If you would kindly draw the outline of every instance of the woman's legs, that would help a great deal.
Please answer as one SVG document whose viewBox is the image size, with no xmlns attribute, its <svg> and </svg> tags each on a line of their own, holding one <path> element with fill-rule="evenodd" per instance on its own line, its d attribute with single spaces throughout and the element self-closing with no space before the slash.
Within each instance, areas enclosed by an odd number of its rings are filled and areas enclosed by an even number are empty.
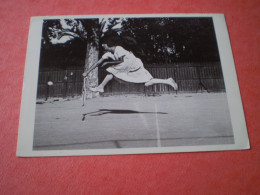
<svg viewBox="0 0 260 195">
<path fill-rule="evenodd" d="M 112 74 L 108 74 L 103 81 L 98 87 L 90 88 L 91 91 L 95 92 L 99 92 L 103 93 L 104 92 L 104 88 L 109 81 L 113 79 L 113 75 Z"/>
<path fill-rule="evenodd" d="M 165 79 L 158 79 L 154 78 L 149 81 L 145 83 L 146 88 L 147 87 L 155 84 L 166 84 L 171 86 L 175 89 L 173 90 L 178 90 L 178 86 L 176 82 L 171 78 Z"/>
<path fill-rule="evenodd" d="M 147 87 L 155 84 L 165 84 L 169 85 L 175 89 L 173 90 L 178 90 L 178 86 L 176 82 L 171 78 L 165 79 L 158 79 L 154 78 L 145 83 L 146 88 Z M 107 84 L 109 81 L 113 79 L 113 75 L 112 74 L 108 74 L 103 81 L 98 87 L 90 88 L 91 91 L 95 92 L 99 92 L 103 93 L 104 92 L 104 88 Z"/>
</svg>

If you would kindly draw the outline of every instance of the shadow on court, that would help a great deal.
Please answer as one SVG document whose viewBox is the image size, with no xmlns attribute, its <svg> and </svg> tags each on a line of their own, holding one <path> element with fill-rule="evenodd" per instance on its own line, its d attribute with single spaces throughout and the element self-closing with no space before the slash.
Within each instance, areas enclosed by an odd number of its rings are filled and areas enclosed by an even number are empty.
<svg viewBox="0 0 260 195">
<path fill-rule="evenodd" d="M 91 112 L 83 114 L 82 121 L 84 121 L 87 115 L 92 116 L 101 116 L 107 114 L 167 114 L 169 113 L 161 112 L 143 112 L 132 110 L 128 110 L 112 109 L 100 109 L 97 111 Z"/>
</svg>

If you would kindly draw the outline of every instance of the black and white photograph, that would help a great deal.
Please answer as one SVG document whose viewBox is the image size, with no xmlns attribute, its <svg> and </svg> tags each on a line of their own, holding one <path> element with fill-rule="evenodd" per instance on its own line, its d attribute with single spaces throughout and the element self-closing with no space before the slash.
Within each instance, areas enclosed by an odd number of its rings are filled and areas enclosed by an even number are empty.
<svg viewBox="0 0 260 195">
<path fill-rule="evenodd" d="M 249 143 L 233 58 L 224 16 L 220 14 L 160 14 L 156 15 L 122 15 L 33 17 L 31 21 L 27 52 L 17 151 L 17 156 L 60 156 L 83 155 L 161 153 L 207 151 L 249 149 Z"/>
</svg>

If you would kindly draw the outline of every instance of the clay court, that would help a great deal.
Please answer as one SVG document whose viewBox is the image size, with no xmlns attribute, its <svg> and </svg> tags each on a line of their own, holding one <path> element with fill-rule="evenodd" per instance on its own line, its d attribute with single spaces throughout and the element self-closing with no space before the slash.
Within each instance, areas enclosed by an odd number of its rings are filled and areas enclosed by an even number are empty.
<svg viewBox="0 0 260 195">
<path fill-rule="evenodd" d="M 134 95 L 102 97 L 87 100 L 86 105 L 82 108 L 82 100 L 80 97 L 72 99 L 52 99 L 47 102 L 39 101 L 36 106 L 36 113 L 34 139 L 34 150 L 93 149 L 124 148 L 157 147 L 180 146 L 214 145 L 221 144 L 229 144 L 233 143 L 233 135 L 227 100 L 225 93 L 191 93 L 189 94 L 171 94 L 151 97 Z"/>
</svg>

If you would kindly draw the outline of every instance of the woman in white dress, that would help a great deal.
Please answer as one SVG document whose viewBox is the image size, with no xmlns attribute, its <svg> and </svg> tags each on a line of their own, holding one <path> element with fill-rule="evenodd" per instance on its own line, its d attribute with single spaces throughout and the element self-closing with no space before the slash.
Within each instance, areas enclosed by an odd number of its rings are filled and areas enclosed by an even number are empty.
<svg viewBox="0 0 260 195">
<path fill-rule="evenodd" d="M 144 83 L 146 87 L 155 84 L 165 84 L 169 85 L 175 89 L 173 90 L 178 90 L 177 84 L 172 78 L 164 79 L 159 79 L 153 78 L 151 74 L 145 69 L 143 64 L 141 60 L 135 56 L 132 52 L 128 51 L 120 46 L 111 46 L 106 43 L 102 44 L 102 46 L 105 51 L 107 51 L 97 63 L 90 68 L 87 72 L 83 73 L 84 78 L 88 73 L 98 66 L 102 64 L 102 67 L 112 64 L 111 66 L 106 69 L 109 74 L 105 78 L 102 83 L 98 86 L 90 89 L 91 91 L 96 92 L 104 92 L 104 88 L 109 81 L 115 77 L 124 81 L 134 83 Z M 113 60 L 109 62 L 104 62 L 107 60 Z"/>
</svg>

